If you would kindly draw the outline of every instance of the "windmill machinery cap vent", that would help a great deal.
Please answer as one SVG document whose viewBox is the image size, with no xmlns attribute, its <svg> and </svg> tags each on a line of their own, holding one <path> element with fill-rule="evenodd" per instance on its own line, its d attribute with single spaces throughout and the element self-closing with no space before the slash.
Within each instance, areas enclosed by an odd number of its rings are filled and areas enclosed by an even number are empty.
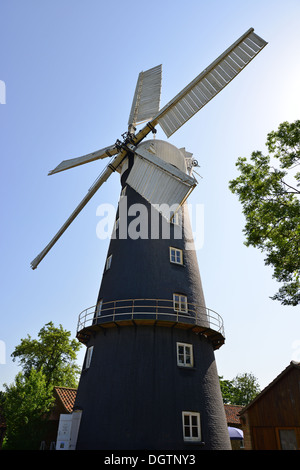
<svg viewBox="0 0 300 470">
<path fill-rule="evenodd" d="M 137 148 L 141 148 L 146 150 L 156 156 L 160 158 L 164 161 L 173 165 L 186 174 L 187 168 L 184 153 L 176 147 L 168 142 L 162 140 L 154 139 L 150 139 L 140 143 Z"/>
</svg>

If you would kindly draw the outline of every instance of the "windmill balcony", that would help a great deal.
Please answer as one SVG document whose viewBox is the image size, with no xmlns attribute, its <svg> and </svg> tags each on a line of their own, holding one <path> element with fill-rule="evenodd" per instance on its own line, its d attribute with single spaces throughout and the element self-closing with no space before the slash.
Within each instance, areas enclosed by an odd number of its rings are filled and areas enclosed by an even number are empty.
<svg viewBox="0 0 300 470">
<path fill-rule="evenodd" d="M 225 338 L 223 321 L 220 315 L 214 311 L 205 307 L 189 303 L 179 306 L 174 304 L 174 301 L 161 299 L 127 299 L 125 300 L 119 300 L 102 303 L 100 307 L 94 306 L 84 310 L 79 314 L 76 337 L 79 341 L 86 344 L 93 333 L 99 329 L 137 325 L 153 325 L 167 327 L 186 329 L 191 329 L 194 333 L 204 335 L 212 342 L 214 349 L 218 349 L 225 342 Z"/>
</svg>

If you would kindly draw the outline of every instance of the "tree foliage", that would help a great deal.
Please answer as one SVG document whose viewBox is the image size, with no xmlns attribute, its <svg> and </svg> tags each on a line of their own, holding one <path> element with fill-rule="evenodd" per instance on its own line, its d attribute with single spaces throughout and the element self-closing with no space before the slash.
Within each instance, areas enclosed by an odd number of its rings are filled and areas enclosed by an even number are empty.
<svg viewBox="0 0 300 470">
<path fill-rule="evenodd" d="M 246 406 L 248 404 L 257 396 L 260 391 L 260 387 L 256 378 L 252 373 L 242 373 L 244 374 L 239 374 L 232 380 L 223 380 L 223 377 L 220 377 L 220 383 L 223 400 L 224 404 L 230 404 Z"/>
<path fill-rule="evenodd" d="M 38 332 L 38 339 L 32 339 L 29 334 L 15 349 L 12 354 L 13 361 L 18 360 L 22 370 L 16 377 L 14 383 L 8 386 L 4 383 L 5 391 L 0 397 L 7 428 L 5 439 L 5 449 L 38 449 L 41 442 L 45 437 L 49 423 L 47 419 L 54 401 L 53 386 L 76 387 L 79 368 L 75 362 L 77 353 L 81 346 L 76 340 L 70 340 L 71 333 L 63 329 L 61 325 L 57 328 L 50 321 Z"/>
<path fill-rule="evenodd" d="M 39 330 L 38 339 L 32 339 L 29 334 L 26 338 L 21 340 L 21 342 L 15 349 L 12 355 L 14 361 L 18 359 L 19 363 L 23 369 L 25 376 L 28 376 L 33 368 L 37 371 L 43 370 L 46 380 L 47 385 L 51 384 L 56 386 L 77 387 L 77 377 L 80 371 L 79 367 L 75 362 L 77 353 L 81 346 L 77 339 L 70 340 L 71 333 L 63 329 L 61 325 L 57 328 L 51 321 Z"/>
<path fill-rule="evenodd" d="M 237 194 L 242 205 L 246 221 L 244 231 L 246 238 L 245 245 L 255 247 L 266 253 L 265 264 L 273 267 L 273 278 L 283 284 L 271 299 L 280 301 L 284 305 L 298 305 L 300 301 L 300 191 L 300 172 L 296 170 L 300 162 L 300 119 L 292 123 L 284 122 L 280 124 L 278 130 L 268 133 L 266 145 L 269 155 L 263 155 L 261 151 L 253 152 L 249 162 L 244 158 L 239 158 L 236 165 L 240 173 L 238 177 L 229 182 L 229 186 L 232 192 Z"/>
<path fill-rule="evenodd" d="M 47 417 L 53 403 L 54 398 L 52 391 L 53 386 L 47 385 L 46 378 L 42 370 L 38 371 L 33 369 L 25 376 L 21 371 L 16 377 L 14 383 L 9 386 L 4 384 L 5 390 L 3 402 L 2 404 L 7 428 L 5 438 L 5 449 L 16 449 L 21 450 L 26 449 L 37 450 L 47 428 Z"/>
<path fill-rule="evenodd" d="M 223 380 L 223 377 L 220 377 L 220 385 L 222 397 L 225 404 L 231 404 L 233 399 L 234 391 L 233 381 L 227 380 Z"/>
</svg>

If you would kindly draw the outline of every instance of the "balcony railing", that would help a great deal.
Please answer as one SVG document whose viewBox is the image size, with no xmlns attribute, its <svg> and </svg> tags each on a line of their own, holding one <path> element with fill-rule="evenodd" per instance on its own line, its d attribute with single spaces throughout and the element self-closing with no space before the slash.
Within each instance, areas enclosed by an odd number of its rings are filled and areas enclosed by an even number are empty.
<svg viewBox="0 0 300 470">
<path fill-rule="evenodd" d="M 90 330 L 94 330 L 96 326 L 109 327 L 117 324 L 119 325 L 139 323 L 148 324 L 155 324 L 167 326 L 189 327 L 210 337 L 217 338 L 217 343 L 221 342 L 223 343 L 225 338 L 223 321 L 220 315 L 214 311 L 205 307 L 190 303 L 177 303 L 172 300 L 156 299 L 128 299 L 105 302 L 98 306 L 90 307 L 82 311 L 79 315 L 77 329 L 77 338 L 84 343 L 84 339 Z"/>
</svg>

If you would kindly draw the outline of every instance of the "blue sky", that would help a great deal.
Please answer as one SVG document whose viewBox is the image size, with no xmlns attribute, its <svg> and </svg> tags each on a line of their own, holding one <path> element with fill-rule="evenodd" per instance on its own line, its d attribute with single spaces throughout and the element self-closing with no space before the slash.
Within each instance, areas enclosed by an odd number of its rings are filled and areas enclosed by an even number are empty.
<svg viewBox="0 0 300 470">
<path fill-rule="evenodd" d="M 263 389 L 293 360 L 300 360 L 300 322 L 299 307 L 285 307 L 269 299 L 280 287 L 272 278 L 272 270 L 264 265 L 264 254 L 244 246 L 242 209 L 237 199 L 228 189 L 228 182 L 237 175 L 235 163 L 239 156 L 249 157 L 253 150 L 265 150 L 266 135 L 282 122 L 299 119 L 300 97 L 299 85 L 300 5 L 299 0 L 203 1 L 155 0 L 147 4 L 139 1 L 63 0 L 3 0 L 0 7 L 1 27 L 0 33 L 1 45 L 0 78 L 6 84 L 6 104 L 0 104 L 1 212 L 1 250 L 0 385 L 12 382 L 19 369 L 9 355 L 27 334 L 35 337 L 42 326 L 51 321 L 61 325 L 75 336 L 78 316 L 82 310 L 95 304 L 109 241 L 96 238 L 97 207 L 105 202 L 117 205 L 120 188 L 118 175 L 113 175 L 98 192 L 35 271 L 30 269 L 30 262 L 47 244 L 85 194 L 106 163 L 99 161 L 51 176 L 46 174 L 63 160 L 85 154 L 114 143 L 127 129 L 127 122 L 138 73 L 159 64 L 163 66 L 161 106 L 165 104 L 249 28 L 253 27 L 269 44 L 232 83 L 169 139 L 170 143 L 192 152 L 199 162 L 201 178 L 189 201 L 191 205 L 202 204 L 204 208 L 204 245 L 197 253 L 207 306 L 222 315 L 225 325 L 226 343 L 216 354 L 218 374 L 229 380 L 239 373 L 254 373 Z M 83 346 L 77 362 L 82 363 L 84 351 Z M 165 138 L 159 127 L 157 138 Z"/>
</svg>

